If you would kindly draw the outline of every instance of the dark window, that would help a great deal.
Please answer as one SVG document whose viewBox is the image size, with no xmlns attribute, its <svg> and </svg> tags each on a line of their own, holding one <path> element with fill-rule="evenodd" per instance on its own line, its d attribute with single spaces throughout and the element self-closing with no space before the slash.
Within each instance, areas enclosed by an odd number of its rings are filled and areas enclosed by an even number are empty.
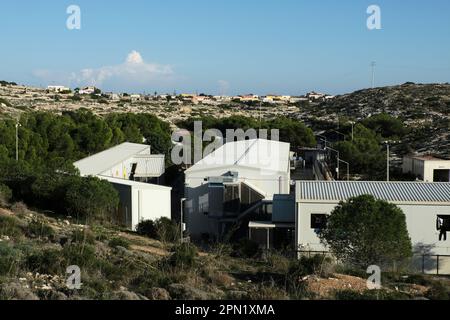
<svg viewBox="0 0 450 320">
<path fill-rule="evenodd" d="M 448 231 L 450 231 L 450 215 L 438 215 L 437 218 L 437 230 Z"/>
<path fill-rule="evenodd" d="M 326 228 L 327 221 L 327 217 L 329 217 L 325 214 L 312 214 L 311 217 L 311 228 L 314 229 L 322 229 Z"/>
<path fill-rule="evenodd" d="M 227 185 L 225 186 L 224 195 L 224 199 L 223 204 L 224 212 L 227 214 L 238 214 L 240 211 L 240 202 L 239 185 Z"/>
</svg>

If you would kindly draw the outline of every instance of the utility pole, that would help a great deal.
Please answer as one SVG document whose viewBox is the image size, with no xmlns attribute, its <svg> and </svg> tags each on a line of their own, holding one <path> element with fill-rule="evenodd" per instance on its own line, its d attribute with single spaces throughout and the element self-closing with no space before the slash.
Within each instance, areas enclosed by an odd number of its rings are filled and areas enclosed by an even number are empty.
<svg viewBox="0 0 450 320">
<path fill-rule="evenodd" d="M 376 62 L 372 61 L 374 62 L 371 62 L 372 74 L 372 89 L 375 88 L 375 72 Z"/>
<path fill-rule="evenodd" d="M 402 141 L 385 141 L 384 143 L 386 144 L 387 150 L 387 182 L 391 181 L 390 180 L 390 154 L 391 144 L 397 144 L 401 142 Z"/>
</svg>

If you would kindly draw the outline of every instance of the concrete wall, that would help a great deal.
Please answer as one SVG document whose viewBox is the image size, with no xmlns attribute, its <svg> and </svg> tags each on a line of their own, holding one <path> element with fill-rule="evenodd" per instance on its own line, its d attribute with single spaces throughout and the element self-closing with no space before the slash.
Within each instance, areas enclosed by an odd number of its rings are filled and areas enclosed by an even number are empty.
<svg viewBox="0 0 450 320">
<path fill-rule="evenodd" d="M 420 247 L 426 249 L 431 254 L 450 255 L 450 232 L 446 242 L 439 242 L 439 233 L 436 229 L 436 223 L 437 215 L 450 215 L 450 206 L 403 205 L 398 205 L 403 211 L 405 215 L 409 233 L 413 246 L 416 250 Z M 297 203 L 297 217 L 296 221 L 297 227 L 297 242 L 301 250 L 322 251 L 327 251 L 327 248 L 322 245 L 316 233 L 311 227 L 311 214 L 330 214 L 337 205 L 337 203 Z"/>
</svg>

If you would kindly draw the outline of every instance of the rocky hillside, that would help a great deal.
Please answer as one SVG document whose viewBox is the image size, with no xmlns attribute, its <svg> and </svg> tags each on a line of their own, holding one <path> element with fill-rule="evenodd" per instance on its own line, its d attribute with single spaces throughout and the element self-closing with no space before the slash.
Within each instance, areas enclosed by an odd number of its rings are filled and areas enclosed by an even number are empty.
<svg viewBox="0 0 450 320">
<path fill-rule="evenodd" d="M 338 96 L 334 99 L 309 108 L 309 112 L 314 116 L 320 119 L 327 119 L 335 122 L 338 116 L 356 120 L 362 120 L 375 114 L 386 113 L 400 118 L 411 131 L 405 142 L 409 144 L 412 149 L 419 152 L 428 152 L 450 156 L 450 84 L 419 84 L 407 83 L 402 85 L 362 90 L 349 94 Z"/>
<path fill-rule="evenodd" d="M 0 300 L 18 299 L 37 300 L 112 299 L 142 300 L 193 299 L 368 299 L 374 299 L 448 298 L 449 280 L 436 280 L 421 276 L 407 277 L 400 275 L 390 276 L 383 289 L 375 294 L 366 290 L 366 279 L 349 274 L 345 275 L 331 262 L 320 257 L 298 261 L 273 253 L 261 256 L 249 247 L 243 250 L 224 245 L 217 245 L 204 252 L 200 252 L 192 245 L 180 245 L 165 243 L 114 228 L 79 225 L 69 218 L 51 217 L 27 209 L 25 205 L 20 203 L 0 209 Z M 80 266 L 82 286 L 80 290 L 68 289 L 66 268 L 71 265 Z"/>
</svg>

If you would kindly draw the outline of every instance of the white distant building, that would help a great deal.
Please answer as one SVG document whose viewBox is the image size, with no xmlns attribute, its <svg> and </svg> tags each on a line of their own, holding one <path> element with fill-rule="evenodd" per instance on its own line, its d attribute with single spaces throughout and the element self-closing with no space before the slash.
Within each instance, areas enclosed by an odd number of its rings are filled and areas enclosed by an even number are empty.
<svg viewBox="0 0 450 320">
<path fill-rule="evenodd" d="M 407 156 L 403 158 L 403 173 L 408 174 L 412 174 L 416 176 L 419 180 L 426 182 L 450 182 L 450 160 L 441 159 L 433 156 L 425 155 L 427 156 Z"/>
<path fill-rule="evenodd" d="M 117 101 L 121 99 L 120 94 L 115 93 L 111 92 L 109 92 L 104 94 L 106 98 L 111 99 L 109 100 Z"/>
<path fill-rule="evenodd" d="M 130 97 L 131 101 L 135 102 L 143 100 L 141 95 L 139 94 L 134 94 L 130 95 Z"/>
<path fill-rule="evenodd" d="M 134 230 L 139 222 L 146 220 L 153 220 L 162 217 L 171 218 L 171 188 L 155 184 L 144 183 L 138 181 L 153 181 L 158 183 L 165 171 L 165 155 L 151 155 L 151 146 L 131 143 L 124 143 L 117 146 L 81 160 L 74 163 L 74 165 L 80 172 L 81 176 L 94 176 L 107 181 L 111 182 L 119 193 L 120 199 L 120 206 L 118 210 L 119 221 L 127 227 Z"/>
<path fill-rule="evenodd" d="M 70 91 L 70 88 L 63 86 L 48 86 L 47 89 L 48 91 L 53 92 L 59 93 L 62 92 L 66 92 Z"/>
<path fill-rule="evenodd" d="M 87 95 L 94 94 L 96 90 L 96 88 L 92 86 L 87 87 L 83 88 L 78 91 L 79 94 L 85 94 Z"/>
<path fill-rule="evenodd" d="M 186 222 L 188 231 L 193 237 L 204 236 L 222 237 L 234 226 L 236 222 L 251 216 L 257 211 L 262 215 L 272 215 L 272 204 L 277 195 L 290 195 L 290 144 L 271 140 L 256 139 L 227 143 L 208 155 L 185 172 L 185 194 L 186 198 L 184 223 Z"/>
</svg>

